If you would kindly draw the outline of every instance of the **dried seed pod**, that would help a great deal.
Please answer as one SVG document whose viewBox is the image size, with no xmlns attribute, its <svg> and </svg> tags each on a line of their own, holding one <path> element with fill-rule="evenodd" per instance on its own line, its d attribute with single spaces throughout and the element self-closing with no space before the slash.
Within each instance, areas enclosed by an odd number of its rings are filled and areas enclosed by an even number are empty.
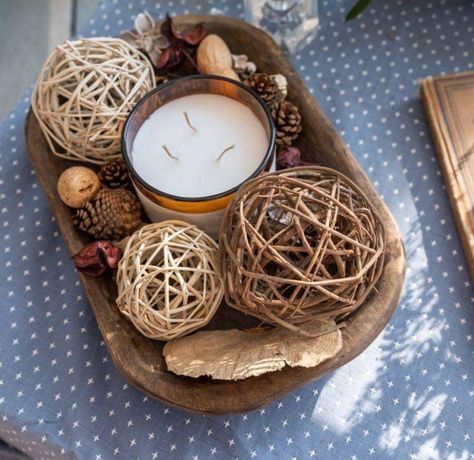
<svg viewBox="0 0 474 460">
<path fill-rule="evenodd" d="M 77 270 L 90 276 L 97 277 L 103 274 L 108 269 L 117 269 L 121 255 L 121 249 L 115 246 L 110 241 L 99 241 L 90 244 L 84 247 L 77 253 L 73 257 L 74 263 Z"/>
<path fill-rule="evenodd" d="M 57 185 L 58 193 L 62 201 L 68 206 L 74 208 L 79 208 L 94 197 L 101 187 L 99 179 L 96 173 L 88 167 L 76 166 L 67 169 L 60 175 Z"/>
<path fill-rule="evenodd" d="M 276 160 L 278 169 L 284 169 L 301 166 L 308 165 L 311 163 L 306 162 L 301 159 L 301 151 L 296 147 L 295 147 L 285 145 L 278 150 Z"/>
<path fill-rule="evenodd" d="M 239 76 L 234 71 L 232 68 L 232 55 L 227 45 L 222 38 L 215 34 L 211 34 L 204 38 L 200 44 L 197 51 L 197 65 L 199 72 L 206 74 L 212 74 L 225 76 L 236 80 L 240 80 Z"/>
</svg>

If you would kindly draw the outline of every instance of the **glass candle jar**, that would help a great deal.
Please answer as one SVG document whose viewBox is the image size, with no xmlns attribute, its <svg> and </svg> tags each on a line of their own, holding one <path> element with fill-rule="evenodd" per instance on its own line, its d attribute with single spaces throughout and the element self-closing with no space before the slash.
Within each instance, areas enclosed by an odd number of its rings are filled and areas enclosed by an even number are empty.
<svg viewBox="0 0 474 460">
<path fill-rule="evenodd" d="M 194 224 L 217 238 L 223 211 L 241 184 L 247 180 L 274 168 L 275 156 L 275 130 L 271 115 L 267 107 L 255 93 L 244 84 L 224 77 L 208 75 L 197 75 L 176 80 L 153 89 L 136 105 L 129 115 L 124 127 L 122 139 L 122 152 L 132 180 L 145 211 L 152 222 L 170 219 L 180 219 Z"/>
</svg>

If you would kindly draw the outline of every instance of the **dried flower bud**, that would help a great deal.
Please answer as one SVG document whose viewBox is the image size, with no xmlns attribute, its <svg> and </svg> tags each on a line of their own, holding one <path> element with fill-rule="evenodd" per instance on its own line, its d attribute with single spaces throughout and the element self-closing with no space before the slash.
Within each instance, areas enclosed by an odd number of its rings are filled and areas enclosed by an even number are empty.
<svg viewBox="0 0 474 460">
<path fill-rule="evenodd" d="M 140 35 L 144 35 L 152 32 L 155 27 L 155 22 L 152 16 L 146 11 L 138 14 L 135 19 L 134 24 L 136 30 Z"/>
<path fill-rule="evenodd" d="M 256 64 L 248 59 L 248 56 L 244 54 L 238 55 L 232 54 L 233 66 L 234 71 L 237 73 L 242 80 L 246 80 L 256 73 L 257 69 Z"/>
<path fill-rule="evenodd" d="M 278 88 L 278 97 L 280 101 L 286 98 L 286 97 L 288 93 L 288 84 L 287 80 L 285 76 L 281 74 L 275 74 L 270 76 L 270 77 L 274 82 Z"/>
<path fill-rule="evenodd" d="M 279 150 L 277 154 L 277 163 L 278 169 L 284 169 L 294 167 L 301 166 L 309 164 L 301 159 L 301 151 L 297 147 L 285 146 Z"/>
<path fill-rule="evenodd" d="M 73 256 L 75 267 L 81 272 L 94 277 L 97 277 L 103 274 L 108 268 L 113 269 L 117 269 L 121 254 L 121 249 L 115 246 L 110 241 L 98 241 L 83 247 L 78 253 Z"/>
<path fill-rule="evenodd" d="M 135 23 L 134 22 L 135 29 L 130 31 L 126 31 L 122 33 L 121 38 L 136 48 L 146 52 L 152 63 L 156 63 L 159 59 L 163 50 L 169 46 L 169 42 L 167 38 L 162 35 L 159 26 L 148 12 L 144 11 L 136 16 Z"/>
</svg>

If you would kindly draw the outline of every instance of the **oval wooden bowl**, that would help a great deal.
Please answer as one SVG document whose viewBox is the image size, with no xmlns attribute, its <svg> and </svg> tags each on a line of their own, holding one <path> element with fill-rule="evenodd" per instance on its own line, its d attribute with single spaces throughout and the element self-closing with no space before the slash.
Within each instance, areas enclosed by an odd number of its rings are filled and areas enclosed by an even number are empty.
<svg viewBox="0 0 474 460">
<path fill-rule="evenodd" d="M 399 300 L 404 278 L 405 262 L 403 243 L 395 221 L 363 171 L 279 48 L 267 34 L 241 21 L 231 18 L 215 16 L 188 15 L 175 18 L 178 24 L 184 25 L 204 21 L 209 32 L 218 34 L 224 38 L 234 53 L 246 53 L 263 72 L 284 74 L 288 80 L 291 100 L 299 106 L 303 119 L 303 131 L 297 144 L 304 154 L 306 160 L 341 171 L 358 184 L 375 206 L 384 223 L 387 237 L 387 252 L 382 276 L 373 294 L 359 309 L 348 318 L 346 327 L 343 331 L 343 348 L 335 357 L 313 368 L 285 368 L 280 371 L 235 382 L 194 379 L 177 376 L 167 371 L 162 354 L 163 343 L 143 338 L 119 312 L 115 304 L 116 290 L 114 282 L 106 277 L 98 279 L 80 275 L 100 329 L 114 362 L 127 380 L 141 390 L 167 403 L 184 409 L 210 414 L 220 414 L 249 411 L 265 405 L 293 390 L 319 378 L 343 365 L 364 351 L 383 329 L 393 313 Z M 57 178 L 68 165 L 65 161 L 51 155 L 36 118 L 30 113 L 26 123 L 26 139 L 31 160 L 70 252 L 74 253 L 91 240 L 73 227 L 70 210 L 61 202 L 56 190 Z M 223 305 L 207 329 L 239 328 L 255 325 L 255 320 Z"/>
</svg>

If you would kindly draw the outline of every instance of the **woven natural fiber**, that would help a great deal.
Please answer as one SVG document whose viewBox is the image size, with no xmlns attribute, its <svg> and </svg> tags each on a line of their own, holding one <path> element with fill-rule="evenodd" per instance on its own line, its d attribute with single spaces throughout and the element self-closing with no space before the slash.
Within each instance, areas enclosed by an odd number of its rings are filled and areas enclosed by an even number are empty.
<svg viewBox="0 0 474 460">
<path fill-rule="evenodd" d="M 358 308 L 375 286 L 383 268 L 384 240 L 383 227 L 375 211 L 361 190 L 347 178 L 335 170 L 319 167 L 299 167 L 261 176 L 244 184 L 227 209 L 222 224 L 220 236 L 221 252 L 221 268 L 224 279 L 227 303 L 234 308 L 257 317 L 269 323 L 280 325 L 305 334 L 303 324 L 315 320 L 340 320 Z"/>
<path fill-rule="evenodd" d="M 140 98 L 154 87 L 154 73 L 152 65 L 143 54 L 121 39 L 109 38 L 96 38 L 70 41 L 56 47 L 46 61 L 38 78 L 32 97 L 32 107 L 52 152 L 59 157 L 70 160 L 85 161 L 97 164 L 104 164 L 121 156 L 120 140 L 122 127 L 129 112 Z"/>
<path fill-rule="evenodd" d="M 188 334 L 206 325 L 215 314 L 223 297 L 223 279 L 217 270 L 218 260 L 218 247 L 215 241 L 195 226 L 179 221 L 165 221 L 144 226 L 130 237 L 119 265 L 117 278 L 118 292 L 117 304 L 119 309 L 135 326 L 146 337 L 159 340 L 168 340 Z"/>
</svg>

